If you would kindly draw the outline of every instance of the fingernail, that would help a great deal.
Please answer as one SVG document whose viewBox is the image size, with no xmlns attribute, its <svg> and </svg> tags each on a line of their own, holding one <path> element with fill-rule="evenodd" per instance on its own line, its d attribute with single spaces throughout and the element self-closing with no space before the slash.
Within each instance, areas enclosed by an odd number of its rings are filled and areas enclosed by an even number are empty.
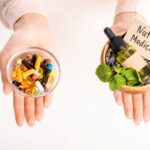
<svg viewBox="0 0 150 150">
<path fill-rule="evenodd" d="M 37 121 L 41 121 L 43 117 L 43 113 L 38 114 L 36 115 L 36 119 Z"/>
<path fill-rule="evenodd" d="M 140 119 L 134 119 L 135 126 L 136 124 L 137 126 L 140 125 L 141 121 Z"/>
<path fill-rule="evenodd" d="M 128 119 L 132 119 L 133 116 L 131 112 L 127 112 L 126 116 L 127 116 Z"/>
<path fill-rule="evenodd" d="M 146 123 L 148 123 L 150 120 L 150 118 L 147 117 L 147 119 L 145 116 L 144 121 Z"/>
<path fill-rule="evenodd" d="M 118 105 L 121 105 L 122 103 L 122 101 L 120 100 L 118 100 Z"/>
<path fill-rule="evenodd" d="M 21 127 L 23 124 L 24 120 L 22 119 L 17 119 L 16 121 L 17 125 Z"/>
<path fill-rule="evenodd" d="M 34 125 L 35 121 L 36 120 L 30 119 L 28 120 L 27 121 L 28 125 L 31 127 Z"/>
</svg>

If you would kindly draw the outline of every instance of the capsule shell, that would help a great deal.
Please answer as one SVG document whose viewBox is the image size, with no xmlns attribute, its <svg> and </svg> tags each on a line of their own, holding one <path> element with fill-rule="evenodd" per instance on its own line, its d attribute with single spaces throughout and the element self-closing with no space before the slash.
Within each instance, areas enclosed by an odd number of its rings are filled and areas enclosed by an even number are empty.
<svg viewBox="0 0 150 150">
<path fill-rule="evenodd" d="M 41 61 L 42 63 L 42 58 L 39 56 L 38 56 L 35 63 L 35 69 L 38 70 L 40 69 Z"/>
<path fill-rule="evenodd" d="M 54 80 L 54 76 L 49 76 L 49 77 L 48 81 L 46 85 L 46 89 L 48 89 L 48 90 L 53 86 Z"/>
<path fill-rule="evenodd" d="M 15 69 L 12 73 L 12 78 L 15 78 L 16 76 L 16 71 Z"/>
<path fill-rule="evenodd" d="M 42 93 L 44 92 L 44 89 L 42 85 L 39 81 L 36 81 L 35 84 L 41 94 Z"/>
<path fill-rule="evenodd" d="M 34 74 L 35 70 L 36 69 L 31 69 L 25 72 L 23 72 L 23 77 L 24 79 L 33 74 Z"/>
<path fill-rule="evenodd" d="M 37 74 L 33 74 L 32 76 L 32 80 L 35 81 L 37 78 Z"/>
<path fill-rule="evenodd" d="M 18 82 L 22 82 L 22 72 L 20 68 L 19 68 L 17 69 L 16 70 L 16 79 Z"/>
<path fill-rule="evenodd" d="M 52 64 L 48 64 L 48 68 L 51 72 L 53 68 L 53 65 Z"/>
<path fill-rule="evenodd" d="M 28 68 L 29 69 L 33 68 L 33 65 L 27 60 L 22 60 L 22 64 Z"/>
</svg>

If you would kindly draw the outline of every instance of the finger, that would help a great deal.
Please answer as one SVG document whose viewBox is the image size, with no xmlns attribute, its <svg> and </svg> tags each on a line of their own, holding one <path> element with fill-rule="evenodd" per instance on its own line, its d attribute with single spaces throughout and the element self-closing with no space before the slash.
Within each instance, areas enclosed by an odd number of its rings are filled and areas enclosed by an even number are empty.
<svg viewBox="0 0 150 150">
<path fill-rule="evenodd" d="M 14 110 L 16 122 L 19 126 L 23 126 L 22 125 L 24 121 L 24 97 L 19 95 L 18 93 L 14 91 L 13 94 L 13 100 Z"/>
<path fill-rule="evenodd" d="M 5 62 L 8 62 L 3 59 L 7 59 L 6 60 L 8 59 L 8 55 L 4 53 L 1 52 L 0 55 L 0 62 L 1 76 L 2 81 L 3 85 L 3 91 L 5 94 L 9 94 L 12 90 L 12 89 L 8 81 L 6 74 L 6 66 Z"/>
<path fill-rule="evenodd" d="M 112 27 L 113 32 L 117 33 L 115 34 L 120 33 L 126 31 L 126 28 L 121 24 L 116 24 L 113 26 Z"/>
<path fill-rule="evenodd" d="M 44 110 L 43 97 L 38 97 L 40 98 L 36 98 L 35 101 L 35 116 L 36 120 L 40 121 L 41 120 L 43 116 Z"/>
<path fill-rule="evenodd" d="M 35 102 L 34 98 L 25 98 L 25 102 L 24 100 L 25 106 L 25 112 L 26 120 L 29 125 L 29 126 L 33 126 L 35 122 Z"/>
<path fill-rule="evenodd" d="M 5 72 L 5 75 L 2 71 L 2 79 L 3 87 L 3 91 L 6 95 L 7 94 L 11 93 L 12 89 L 7 79 L 6 74 Z"/>
<path fill-rule="evenodd" d="M 52 93 L 47 95 L 46 95 L 43 100 L 44 104 L 44 107 L 47 108 L 50 106 L 52 100 L 53 94 Z"/>
<path fill-rule="evenodd" d="M 117 104 L 120 105 L 122 104 L 122 92 L 118 90 L 114 92 L 114 96 Z"/>
<path fill-rule="evenodd" d="M 144 121 L 146 122 L 150 121 L 150 92 L 146 93 L 143 95 L 143 113 Z"/>
<path fill-rule="evenodd" d="M 133 100 L 133 111 L 134 121 L 136 125 L 139 125 L 141 122 L 143 118 L 143 105 L 142 98 L 142 94 L 136 94 L 132 96 Z"/>
<path fill-rule="evenodd" d="M 128 93 L 123 92 L 122 97 L 123 95 L 123 99 L 124 111 L 127 118 L 132 118 L 133 116 L 133 108 L 132 99 L 132 95 L 130 94 L 126 94 Z"/>
</svg>

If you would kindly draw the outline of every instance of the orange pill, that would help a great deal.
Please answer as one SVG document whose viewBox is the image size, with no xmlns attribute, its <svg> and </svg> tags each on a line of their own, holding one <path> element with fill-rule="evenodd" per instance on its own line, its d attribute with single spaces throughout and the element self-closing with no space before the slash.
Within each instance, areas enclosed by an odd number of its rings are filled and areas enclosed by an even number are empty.
<svg viewBox="0 0 150 150">
<path fill-rule="evenodd" d="M 22 72 L 20 68 L 17 68 L 16 71 L 16 79 L 18 82 L 22 82 Z"/>
</svg>

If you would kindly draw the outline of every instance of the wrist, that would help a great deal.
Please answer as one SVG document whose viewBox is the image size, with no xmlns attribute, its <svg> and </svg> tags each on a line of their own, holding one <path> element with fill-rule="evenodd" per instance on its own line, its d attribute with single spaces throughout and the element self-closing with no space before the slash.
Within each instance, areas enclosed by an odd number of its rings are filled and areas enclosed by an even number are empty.
<svg viewBox="0 0 150 150">
<path fill-rule="evenodd" d="M 30 14 L 26 14 L 19 18 L 14 25 L 14 29 L 13 27 L 14 31 L 15 31 L 19 29 L 24 27 L 31 28 L 40 27 L 40 28 L 44 26 L 44 27 L 47 26 L 48 28 L 48 22 L 47 18 L 40 14 L 36 13 L 28 13 Z"/>
<path fill-rule="evenodd" d="M 137 7 L 139 2 L 139 0 L 118 0 L 118 3 L 116 7 L 115 14 L 116 15 L 121 14 L 119 13 L 130 12 L 136 12 L 137 11 Z"/>
</svg>

